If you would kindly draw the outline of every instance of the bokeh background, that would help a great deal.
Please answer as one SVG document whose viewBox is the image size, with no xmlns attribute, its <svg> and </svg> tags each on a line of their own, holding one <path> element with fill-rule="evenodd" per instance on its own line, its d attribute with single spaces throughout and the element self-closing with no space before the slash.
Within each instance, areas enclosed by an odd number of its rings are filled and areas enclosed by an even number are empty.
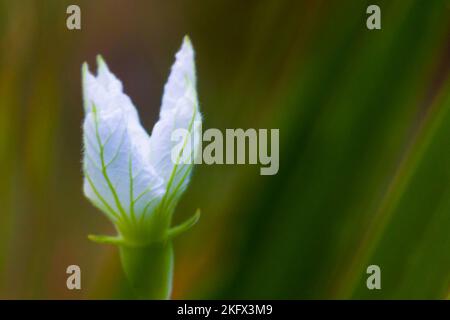
<svg viewBox="0 0 450 320">
<path fill-rule="evenodd" d="M 87 234 L 114 234 L 113 226 L 82 196 L 81 127 L 83 116 L 80 69 L 84 60 L 95 70 L 95 54 L 102 54 L 137 106 L 144 126 L 150 131 L 157 118 L 164 83 L 183 36 L 189 33 L 196 50 L 199 95 L 205 128 L 280 128 L 280 170 L 276 176 L 259 176 L 259 165 L 197 166 L 189 188 L 176 210 L 176 221 L 182 221 L 198 207 L 204 212 L 198 225 L 175 241 L 176 259 L 173 298 L 257 298 L 294 299 L 449 298 L 450 281 L 450 2 L 438 0 L 342 1 L 320 0 L 296 1 L 255 0 L 245 1 L 47 0 L 0 0 L 0 299 L 88 299 L 133 298 L 122 274 L 117 248 L 87 241 Z M 77 263 L 82 269 L 82 291 L 69 291 L 66 287 L 66 266 Z M 381 266 L 382 289 L 370 291 L 366 288 L 366 267 L 372 263 Z M 67 5 L 79 4 L 82 14 L 82 31 L 66 30 Z M 367 5 L 378 4 L 382 12 L 382 30 L 370 31 L 366 28 Z"/>
</svg>

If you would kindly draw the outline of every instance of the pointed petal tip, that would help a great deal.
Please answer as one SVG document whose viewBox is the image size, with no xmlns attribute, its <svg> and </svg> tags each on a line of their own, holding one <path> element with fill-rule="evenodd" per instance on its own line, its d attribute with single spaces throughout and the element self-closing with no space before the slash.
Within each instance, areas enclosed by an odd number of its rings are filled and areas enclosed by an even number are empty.
<svg viewBox="0 0 450 320">
<path fill-rule="evenodd" d="M 90 73 L 89 68 L 89 66 L 87 62 L 83 62 L 82 65 L 81 70 L 82 76 L 82 80 L 85 81 L 86 75 L 88 75 Z"/>
<path fill-rule="evenodd" d="M 185 35 L 183 39 L 183 43 L 190 45 L 192 45 L 192 43 L 190 37 L 187 35 Z"/>
<path fill-rule="evenodd" d="M 106 64 L 101 54 L 97 54 L 96 59 L 98 66 L 102 65 L 106 65 Z"/>
<path fill-rule="evenodd" d="M 109 69 L 108 66 L 105 61 L 102 55 L 100 54 L 99 53 L 96 57 L 97 67 L 97 73 L 100 74 L 102 72 L 107 71 L 107 73 L 109 73 Z"/>
<path fill-rule="evenodd" d="M 183 39 L 183 42 L 180 51 L 193 51 L 193 47 L 192 42 L 189 36 L 187 35 L 185 35 Z"/>
</svg>

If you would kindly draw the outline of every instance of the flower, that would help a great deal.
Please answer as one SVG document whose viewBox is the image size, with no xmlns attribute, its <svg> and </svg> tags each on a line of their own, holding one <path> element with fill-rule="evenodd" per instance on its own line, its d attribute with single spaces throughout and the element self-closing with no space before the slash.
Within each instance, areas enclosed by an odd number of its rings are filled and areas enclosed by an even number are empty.
<svg viewBox="0 0 450 320">
<path fill-rule="evenodd" d="M 201 115 L 199 111 L 196 89 L 196 79 L 194 59 L 194 51 L 189 38 L 185 37 L 171 70 L 169 78 L 165 86 L 159 118 L 150 136 L 141 125 L 137 111 L 131 100 L 123 91 L 122 83 L 110 71 L 101 56 L 97 56 L 98 72 L 96 77 L 90 72 L 85 62 L 82 68 L 82 77 L 85 117 L 83 126 L 84 144 L 83 169 L 84 173 L 84 195 L 113 222 L 118 232 L 118 236 L 89 236 L 93 241 L 130 246 L 146 246 L 152 243 L 164 241 L 192 226 L 198 220 L 199 212 L 179 227 L 170 228 L 172 214 L 181 195 L 188 185 L 193 165 L 173 162 L 171 158 L 171 151 L 177 143 L 170 137 L 175 130 L 182 128 L 189 131 L 193 143 L 185 143 L 182 153 L 188 152 L 196 154 L 201 139 L 194 127 L 201 125 Z"/>
</svg>

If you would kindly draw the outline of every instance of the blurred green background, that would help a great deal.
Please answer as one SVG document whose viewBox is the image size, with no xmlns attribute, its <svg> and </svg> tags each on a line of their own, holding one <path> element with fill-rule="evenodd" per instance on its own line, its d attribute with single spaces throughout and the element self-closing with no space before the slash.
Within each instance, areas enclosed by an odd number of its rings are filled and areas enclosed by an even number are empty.
<svg viewBox="0 0 450 320">
<path fill-rule="evenodd" d="M 95 71 L 95 54 L 102 54 L 137 106 L 144 126 L 150 131 L 158 115 L 163 86 L 183 35 L 189 34 L 196 50 L 199 95 L 205 128 L 280 128 L 280 170 L 276 176 L 259 176 L 259 166 L 197 166 L 190 185 L 176 211 L 176 221 L 182 221 L 198 207 L 204 212 L 198 225 L 175 241 L 176 259 L 173 298 L 298 298 L 302 299 L 395 298 L 448 298 L 450 285 L 450 33 L 450 1 L 433 0 L 347 1 L 342 0 L 278 1 L 272 0 L 228 1 L 46 0 L 0 0 L 0 298 L 49 299 L 132 298 L 122 273 L 117 248 L 88 242 L 87 234 L 114 234 L 112 224 L 82 196 L 81 125 L 83 116 L 80 71 L 82 61 L 87 61 Z M 82 269 L 82 291 L 69 291 L 66 287 L 66 266 L 77 263 Z M 366 8 L 370 3 L 381 6 L 382 30 L 370 31 L 366 28 Z M 82 31 L 66 30 L 67 5 L 79 4 L 82 12 Z M 366 267 L 371 264 L 380 265 L 382 289 L 369 291 L 366 287 Z"/>
</svg>

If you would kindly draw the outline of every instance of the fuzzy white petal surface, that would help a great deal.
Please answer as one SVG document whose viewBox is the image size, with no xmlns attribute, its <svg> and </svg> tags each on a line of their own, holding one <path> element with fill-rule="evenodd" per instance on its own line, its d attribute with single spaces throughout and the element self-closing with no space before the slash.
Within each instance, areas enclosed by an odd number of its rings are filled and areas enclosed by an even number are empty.
<svg viewBox="0 0 450 320">
<path fill-rule="evenodd" d="M 87 67 L 83 67 L 83 88 L 86 117 L 83 124 L 84 138 L 84 171 L 85 175 L 84 190 L 87 197 L 98 207 L 114 220 L 118 217 L 138 217 L 145 213 L 149 213 L 162 197 L 164 193 L 163 181 L 157 174 L 149 161 L 148 156 L 150 152 L 150 138 L 140 124 L 136 110 L 128 96 L 123 93 L 121 83 L 108 69 L 103 60 L 98 58 L 98 76 L 96 77 L 90 73 Z"/>
<path fill-rule="evenodd" d="M 185 38 L 181 47 L 176 55 L 176 59 L 171 69 L 170 75 L 164 89 L 160 113 L 160 117 L 153 129 L 150 139 L 150 162 L 164 181 L 168 194 L 177 197 L 183 192 L 189 181 L 192 168 L 192 164 L 177 164 L 172 161 L 171 152 L 177 142 L 172 140 L 172 133 L 177 129 L 185 129 L 190 131 L 193 135 L 190 145 L 190 150 L 183 150 L 183 153 L 187 153 L 196 155 L 201 138 L 197 130 L 201 123 L 201 115 L 199 111 L 196 87 L 196 79 L 194 57 L 194 51 L 189 39 Z"/>
</svg>

